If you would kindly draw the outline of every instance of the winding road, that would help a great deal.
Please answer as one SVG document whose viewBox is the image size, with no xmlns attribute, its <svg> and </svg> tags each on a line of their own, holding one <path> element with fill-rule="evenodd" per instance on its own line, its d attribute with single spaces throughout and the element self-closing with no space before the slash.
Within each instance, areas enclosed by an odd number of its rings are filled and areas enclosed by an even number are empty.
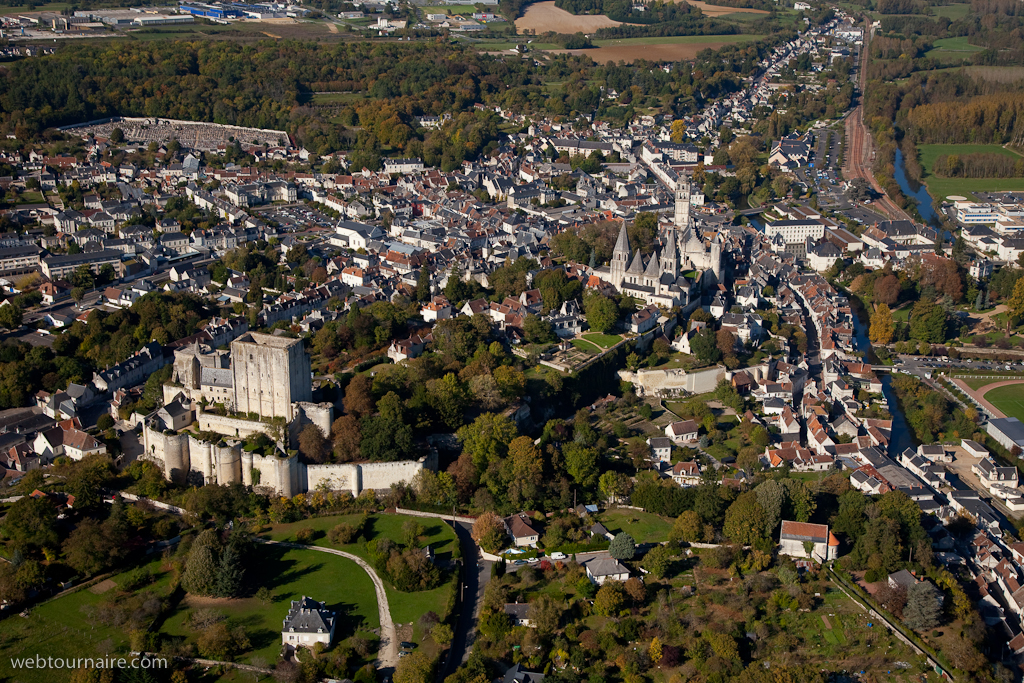
<svg viewBox="0 0 1024 683">
<path fill-rule="evenodd" d="M 362 568 L 369 576 L 374 585 L 378 606 L 380 626 L 380 648 L 378 652 L 377 669 L 393 669 L 397 666 L 399 658 L 397 633 L 390 612 L 387 594 L 383 582 L 372 567 L 362 558 L 347 552 L 330 548 L 287 542 L 282 542 L 265 539 L 257 538 L 258 542 L 298 549 L 311 550 L 339 556 L 354 562 Z"/>
</svg>

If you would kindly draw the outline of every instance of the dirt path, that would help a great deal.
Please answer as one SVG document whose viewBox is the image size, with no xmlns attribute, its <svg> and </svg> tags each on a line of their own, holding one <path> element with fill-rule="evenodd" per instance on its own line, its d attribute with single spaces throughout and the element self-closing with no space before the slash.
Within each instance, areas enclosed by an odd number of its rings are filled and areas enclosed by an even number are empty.
<svg viewBox="0 0 1024 683">
<path fill-rule="evenodd" d="M 274 545 L 279 545 L 292 548 L 312 550 L 335 555 L 351 560 L 361 567 L 370 577 L 374 585 L 378 606 L 380 625 L 380 648 L 378 652 L 377 669 L 394 669 L 398 663 L 398 639 L 396 629 L 391 617 L 387 595 L 383 582 L 372 567 L 363 559 L 350 553 L 335 549 L 294 543 L 273 541 L 264 539 L 256 539 L 261 542 Z"/>
<path fill-rule="evenodd" d="M 1004 386 L 1017 385 L 1023 385 L 1024 381 L 1018 379 L 1016 380 L 1000 381 L 985 385 L 978 390 L 971 389 L 962 379 L 952 379 L 956 386 L 973 398 L 992 415 L 998 418 L 1004 418 L 1007 416 L 996 408 L 983 397 L 985 393 L 993 389 Z"/>
<path fill-rule="evenodd" d="M 333 33 L 337 33 L 339 32 L 336 24 L 332 21 L 327 21 L 327 25 L 329 32 Z"/>
</svg>

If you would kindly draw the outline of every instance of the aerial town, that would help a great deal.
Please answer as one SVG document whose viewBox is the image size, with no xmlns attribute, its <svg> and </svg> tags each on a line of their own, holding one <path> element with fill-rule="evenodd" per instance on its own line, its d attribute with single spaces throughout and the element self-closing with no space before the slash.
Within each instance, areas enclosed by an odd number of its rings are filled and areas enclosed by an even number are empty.
<svg viewBox="0 0 1024 683">
<path fill-rule="evenodd" d="M 354 107 L 355 79 L 315 80 L 294 70 L 315 99 L 294 103 L 294 126 L 258 127 L 271 118 L 232 116 L 225 95 L 205 118 L 173 106 L 161 117 L 149 74 L 123 98 L 143 97 L 146 111 L 60 104 L 71 112 L 38 131 L 30 130 L 43 102 L 9 84 L 0 87 L 0 670 L 5 681 L 348 681 L 357 683 L 687 683 L 712 681 L 1019 681 L 1024 677 L 1024 118 L 1019 129 L 990 113 L 1017 107 L 1008 75 L 967 87 L 970 76 L 937 73 L 959 12 L 941 13 L 929 40 L 904 17 L 933 17 L 909 0 L 892 10 L 796 2 L 795 21 L 757 49 L 715 45 L 684 60 L 600 66 L 591 111 L 549 112 L 483 95 L 495 82 L 476 64 L 450 66 L 454 78 L 472 73 L 479 90 L 463 111 L 396 106 L 374 119 L 373 109 L 420 91 L 373 85 Z M 48 82 L 47 60 L 100 48 L 66 44 L 83 37 L 109 40 L 113 31 L 192 31 L 251 22 L 324 21 L 336 35 L 346 19 L 381 41 L 345 49 L 474 50 L 441 45 L 436 32 L 489 32 L 517 28 L 506 6 L 185 3 L 3 14 L 5 78 Z M 478 49 L 505 79 L 562 68 L 555 85 L 532 76 L 549 96 L 596 50 L 608 49 L 606 32 L 643 27 L 589 12 L 609 23 L 577 39 L 602 39 L 576 50 L 535 29 L 510 47 Z M 657 3 L 604 4 L 604 14 L 715 22 L 725 9 L 696 2 L 690 20 Z M 933 85 L 979 101 L 964 105 L 993 144 L 954 131 L 966 115 L 941 95 L 906 94 L 932 74 Z M 227 63 L 154 65 L 186 83 Z M 220 43 L 198 49 L 299 50 L 300 41 Z M 327 121 L 344 130 L 338 148 L 321 145 Z M 734 62 L 730 87 L 708 64 Z M 545 11 L 588 16 L 560 0 Z M 908 53 L 915 71 L 890 78 Z M 739 5 L 777 20 L 758 0 Z"/>
</svg>

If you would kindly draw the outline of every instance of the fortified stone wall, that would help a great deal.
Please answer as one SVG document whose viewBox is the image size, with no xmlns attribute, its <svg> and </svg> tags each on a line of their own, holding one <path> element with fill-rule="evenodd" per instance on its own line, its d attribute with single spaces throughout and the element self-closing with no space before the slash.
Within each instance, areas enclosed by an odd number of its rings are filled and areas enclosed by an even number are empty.
<svg viewBox="0 0 1024 683">
<path fill-rule="evenodd" d="M 265 423 L 223 416 L 212 413 L 200 412 L 197 417 L 200 431 L 212 431 L 226 436 L 243 439 L 252 434 L 261 433 L 271 435 L 271 426 Z"/>
</svg>

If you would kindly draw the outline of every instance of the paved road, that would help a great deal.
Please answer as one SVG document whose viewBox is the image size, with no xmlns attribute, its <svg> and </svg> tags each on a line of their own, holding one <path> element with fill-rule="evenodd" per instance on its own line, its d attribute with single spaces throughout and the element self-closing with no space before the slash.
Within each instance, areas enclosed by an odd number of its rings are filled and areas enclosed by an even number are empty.
<svg viewBox="0 0 1024 683">
<path fill-rule="evenodd" d="M 490 577 L 492 563 L 482 560 L 477 546 L 471 537 L 472 524 L 457 522 L 454 529 L 459 539 L 463 561 L 461 607 L 458 622 L 455 629 L 451 650 L 444 668 L 444 678 L 452 674 L 459 665 L 466 661 L 471 651 L 475 636 L 476 626 L 482 605 L 485 587 Z"/>
<path fill-rule="evenodd" d="M 256 538 L 258 542 L 285 547 L 317 551 L 335 555 L 351 560 L 361 567 L 369 576 L 374 585 L 378 606 L 380 625 L 380 648 L 378 653 L 377 666 L 378 670 L 393 670 L 399 662 L 397 633 L 390 612 L 387 594 L 382 581 L 373 568 L 362 558 L 347 552 L 330 548 L 286 542 L 271 541 L 266 539 Z"/>
</svg>

